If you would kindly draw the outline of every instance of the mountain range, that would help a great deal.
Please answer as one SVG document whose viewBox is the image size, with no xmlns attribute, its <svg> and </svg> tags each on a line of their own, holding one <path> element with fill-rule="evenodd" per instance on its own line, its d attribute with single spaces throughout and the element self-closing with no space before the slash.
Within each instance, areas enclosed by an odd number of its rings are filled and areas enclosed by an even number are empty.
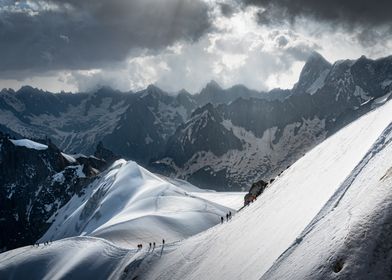
<svg viewBox="0 0 392 280">
<path fill-rule="evenodd" d="M 217 205 L 218 200 L 227 202 L 232 199 L 227 193 L 203 191 L 182 182 L 155 175 L 131 161 L 117 160 L 91 182 L 82 194 L 76 194 L 52 216 L 50 228 L 39 242 L 54 241 L 36 246 L 31 245 L 0 253 L 0 279 L 7 279 L 186 279 L 346 279 L 391 279 L 392 273 L 390 263 L 392 256 L 391 246 L 392 194 L 392 100 L 384 103 L 381 98 L 377 107 L 338 131 L 308 152 L 275 179 L 254 202 L 233 213 L 233 218 L 220 222 L 218 217 L 239 206 Z M 36 142 L 10 139 L 12 145 L 46 152 L 50 148 Z M 156 242 L 155 246 L 149 246 L 148 242 Z M 142 243 L 142 248 L 133 245 Z"/>
<path fill-rule="evenodd" d="M 392 88 L 392 57 L 373 60 L 362 57 L 356 60 L 346 60 L 330 63 L 317 53 L 313 53 L 304 66 L 297 83 L 291 90 L 276 89 L 269 92 L 260 92 L 238 85 L 225 90 L 212 80 L 201 92 L 193 95 L 183 90 L 175 94 L 170 94 L 152 85 L 139 92 L 121 92 L 105 87 L 91 93 L 51 93 L 25 86 L 17 91 L 3 89 L 0 93 L 0 131 L 16 138 L 44 139 L 49 137 L 52 142 L 66 153 L 79 153 L 92 154 L 99 142 L 119 156 L 135 161 L 153 171 L 172 177 L 184 179 L 200 187 L 221 190 L 247 190 L 254 181 L 273 178 L 319 143 L 352 121 L 370 110 L 379 103 L 389 99 Z"/>
</svg>

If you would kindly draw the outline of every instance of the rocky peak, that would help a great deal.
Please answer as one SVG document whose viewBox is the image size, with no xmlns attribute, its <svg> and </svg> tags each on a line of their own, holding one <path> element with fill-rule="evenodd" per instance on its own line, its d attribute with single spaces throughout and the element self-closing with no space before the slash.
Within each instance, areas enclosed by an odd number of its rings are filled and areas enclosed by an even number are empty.
<svg viewBox="0 0 392 280">
<path fill-rule="evenodd" d="M 202 106 L 208 103 L 212 103 L 217 104 L 222 102 L 222 96 L 224 96 L 224 90 L 220 87 L 218 83 L 213 80 L 206 85 L 196 97 L 200 106 Z"/>
<path fill-rule="evenodd" d="M 143 97 L 150 96 L 157 98 L 168 95 L 167 93 L 162 90 L 158 87 L 152 84 L 150 84 L 146 89 L 144 95 L 143 93 Z"/>
<path fill-rule="evenodd" d="M 324 81 L 326 77 L 332 66 L 323 56 L 316 52 L 313 52 L 309 57 L 302 70 L 300 76 L 298 83 L 294 87 L 294 91 L 299 93 L 306 92 L 310 90 L 308 93 L 312 93 L 318 89 L 315 83 L 317 83 L 321 85 Z M 311 89 L 312 85 L 315 88 Z"/>
<path fill-rule="evenodd" d="M 210 83 L 209 81 L 205 87 L 205 89 L 222 89 L 220 85 L 214 80 L 211 80 Z"/>
</svg>

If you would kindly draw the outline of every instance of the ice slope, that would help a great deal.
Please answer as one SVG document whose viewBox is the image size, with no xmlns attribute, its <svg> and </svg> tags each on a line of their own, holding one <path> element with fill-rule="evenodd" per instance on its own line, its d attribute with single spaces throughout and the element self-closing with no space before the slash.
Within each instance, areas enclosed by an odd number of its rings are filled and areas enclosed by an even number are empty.
<svg viewBox="0 0 392 280">
<path fill-rule="evenodd" d="M 179 244 L 177 249 L 168 252 L 158 259 L 151 263 L 149 269 L 143 272 L 143 278 L 150 279 L 258 279 L 265 274 L 279 257 L 293 244 L 301 242 L 301 234 L 336 192 L 340 193 L 342 185 L 367 154 L 383 131 L 392 121 L 392 101 L 362 117 L 326 140 L 307 154 L 290 168 L 269 188 L 262 195 L 256 202 L 239 213 L 228 223 L 214 227 Z M 338 228 L 345 228 L 345 224 L 336 224 Z M 328 236 L 328 232 L 319 232 Z"/>
<path fill-rule="evenodd" d="M 294 244 L 272 267 L 262 279 L 392 279 L 392 177 L 392 123 L 387 128 L 369 152 L 357 166 L 309 227 L 304 232 L 298 243 Z"/>
<path fill-rule="evenodd" d="M 124 247 L 134 247 L 140 243 L 157 242 L 164 238 L 169 242 L 177 241 L 198 233 L 220 222 L 220 217 L 225 215 L 229 211 L 234 212 L 234 209 L 229 208 L 191 194 L 161 178 L 153 174 L 131 161 L 118 160 L 114 163 L 112 167 L 94 182 L 90 184 L 81 196 L 76 195 L 52 217 L 54 221 L 50 228 L 40 240 L 40 242 L 59 239 L 72 236 L 85 235 L 104 238 Z"/>
</svg>

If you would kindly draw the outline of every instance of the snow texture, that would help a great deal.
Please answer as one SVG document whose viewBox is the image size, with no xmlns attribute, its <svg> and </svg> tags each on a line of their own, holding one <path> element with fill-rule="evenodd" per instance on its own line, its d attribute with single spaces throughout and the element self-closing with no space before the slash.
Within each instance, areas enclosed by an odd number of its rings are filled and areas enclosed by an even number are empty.
<svg viewBox="0 0 392 280">
<path fill-rule="evenodd" d="M 55 240 L 67 237 L 83 235 L 102 237 L 124 247 L 134 247 L 139 243 L 157 241 L 164 237 L 170 242 L 180 240 L 200 232 L 220 222 L 220 218 L 233 209 L 214 203 L 218 199 L 201 197 L 198 193 L 189 193 L 140 167 L 135 162 L 120 160 L 115 162 L 111 168 L 85 190 L 85 194 L 80 196 L 75 195 L 55 216 L 55 221 L 40 241 Z M 242 199 L 244 193 L 239 193 L 236 200 Z M 228 205 L 239 205 L 231 202 Z M 75 167 L 82 170 L 81 165 Z M 59 174 L 56 178 L 61 179 Z M 236 199 L 231 197 L 231 201 Z"/>
</svg>

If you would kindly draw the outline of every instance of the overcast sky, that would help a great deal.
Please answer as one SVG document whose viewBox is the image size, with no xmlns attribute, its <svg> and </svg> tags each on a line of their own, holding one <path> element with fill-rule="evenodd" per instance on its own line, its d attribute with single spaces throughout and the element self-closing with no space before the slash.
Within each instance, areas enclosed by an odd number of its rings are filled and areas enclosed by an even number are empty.
<svg viewBox="0 0 392 280">
<path fill-rule="evenodd" d="M 215 80 L 225 88 L 239 83 L 258 90 L 266 90 L 277 87 L 291 88 L 297 80 L 302 67 L 310 52 L 317 51 L 331 62 L 341 59 L 354 59 L 364 55 L 373 58 L 391 55 L 392 45 L 392 0 L 295 0 L 230 0 L 226 1 L 200 0 L 30 0 L 21 1 L 0 0 L 0 87 L 19 88 L 23 85 L 29 85 L 51 91 L 88 91 L 104 85 L 125 91 L 141 89 L 152 83 L 172 93 L 183 88 L 193 93 L 199 91 L 209 80 Z"/>
</svg>

